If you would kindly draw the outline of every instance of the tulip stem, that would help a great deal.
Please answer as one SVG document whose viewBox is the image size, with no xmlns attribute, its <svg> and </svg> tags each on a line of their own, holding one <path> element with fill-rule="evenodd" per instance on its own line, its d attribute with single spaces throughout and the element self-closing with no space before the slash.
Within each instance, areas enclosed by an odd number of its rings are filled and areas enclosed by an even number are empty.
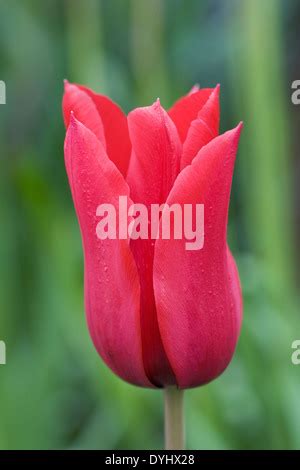
<svg viewBox="0 0 300 470">
<path fill-rule="evenodd" d="M 175 386 L 165 388 L 164 392 L 165 414 L 165 450 L 183 450 L 185 447 L 184 415 L 183 404 L 183 390 L 180 390 Z"/>
</svg>

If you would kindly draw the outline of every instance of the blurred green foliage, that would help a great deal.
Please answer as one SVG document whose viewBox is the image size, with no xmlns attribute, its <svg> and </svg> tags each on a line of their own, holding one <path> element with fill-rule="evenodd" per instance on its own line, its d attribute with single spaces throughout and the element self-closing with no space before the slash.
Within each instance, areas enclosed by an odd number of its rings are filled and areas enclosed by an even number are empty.
<svg viewBox="0 0 300 470">
<path fill-rule="evenodd" d="M 241 337 L 234 360 L 223 376 L 210 385 L 186 392 L 187 440 L 189 449 L 300 448 L 300 368 L 291 364 L 291 342 L 300 337 L 299 303 L 296 279 L 299 257 L 295 226 L 299 209 L 295 203 L 298 195 L 294 177 L 299 166 L 296 128 L 300 114 L 290 102 L 290 82 L 300 78 L 299 49 L 296 34 L 300 18 L 300 6 L 298 0 L 227 0 L 151 0 L 48 0 L 0 1 L 0 77 L 7 85 L 7 105 L 0 105 L 0 215 L 0 340 L 6 340 L 7 364 L 0 367 L 0 449 L 95 448 L 161 448 L 163 441 L 162 392 L 133 388 L 115 377 L 100 361 L 90 341 L 85 323 L 83 304 L 83 264 L 80 237 L 64 169 L 63 156 L 64 129 L 61 116 L 62 80 L 66 77 L 93 87 L 99 92 L 108 94 L 126 109 L 151 103 L 159 96 L 166 107 L 197 82 L 204 86 L 222 85 L 222 130 L 232 127 L 242 119 L 245 123 L 235 174 L 230 215 L 229 240 L 239 266 L 244 294 L 244 322 Z"/>
</svg>

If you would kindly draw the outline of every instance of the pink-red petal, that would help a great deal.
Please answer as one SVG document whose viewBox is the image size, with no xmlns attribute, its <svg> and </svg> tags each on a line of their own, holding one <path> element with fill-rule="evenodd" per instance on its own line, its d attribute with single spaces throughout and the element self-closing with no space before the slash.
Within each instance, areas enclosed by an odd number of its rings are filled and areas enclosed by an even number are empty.
<svg viewBox="0 0 300 470">
<path fill-rule="evenodd" d="M 65 157 L 66 167 L 81 231 L 83 243 L 85 268 L 85 304 L 88 324 L 91 336 L 97 350 L 105 362 L 117 375 L 131 383 L 143 386 L 152 386 L 145 374 L 142 357 L 141 330 L 139 310 L 140 294 L 140 288 L 137 269 L 127 240 L 112 239 L 100 240 L 96 234 L 96 227 L 99 221 L 96 212 L 98 205 L 105 203 L 113 204 L 116 209 L 118 218 L 118 203 L 120 195 L 126 196 L 130 205 L 128 187 L 122 175 L 107 156 L 101 143 L 91 131 L 73 117 L 67 131 L 65 146 Z"/>
<path fill-rule="evenodd" d="M 127 118 L 120 107 L 117 104 L 107 97 L 103 95 L 95 93 L 90 89 L 81 85 L 77 86 L 90 97 L 95 105 L 103 123 L 106 142 L 106 147 L 108 156 L 112 160 L 123 175 L 126 176 L 128 168 L 131 152 L 131 143 L 129 138 Z"/>
<path fill-rule="evenodd" d="M 219 131 L 220 112 L 219 99 L 219 86 L 218 84 L 198 114 L 198 116 L 191 124 L 183 146 L 183 152 L 181 162 L 181 169 L 190 164 L 195 156 L 196 156 L 203 146 L 205 145 L 218 135 Z"/>
<path fill-rule="evenodd" d="M 135 203 L 144 203 L 150 211 L 150 205 L 164 203 L 178 173 L 181 155 L 181 144 L 174 125 L 158 101 L 149 107 L 136 109 L 129 114 L 128 119 L 129 131 L 133 150 L 128 172 L 127 179 L 130 189 L 131 197 Z M 174 375 L 171 369 L 162 345 L 158 325 L 154 298 L 152 277 L 154 246 L 154 240 L 149 239 L 145 240 L 131 240 L 131 248 L 134 254 L 140 276 L 141 290 L 141 318 L 143 353 L 143 358 L 146 372 L 150 380 L 157 385 L 165 385 L 175 383 Z M 152 228 L 149 224 L 149 236 Z"/>
<path fill-rule="evenodd" d="M 198 91 L 190 93 L 181 98 L 172 106 L 168 112 L 176 127 L 182 143 L 185 141 L 191 122 L 197 118 L 199 112 L 207 101 L 213 90 L 214 89 L 208 88 L 200 89 Z"/>
<path fill-rule="evenodd" d="M 197 251 L 188 251 L 185 246 L 186 240 L 166 240 L 160 239 L 156 241 L 153 272 L 155 297 L 159 327 L 164 347 L 179 386 L 185 388 L 201 385 L 210 381 L 217 376 L 227 367 L 235 350 L 241 322 L 241 296 L 237 270 L 226 244 L 227 218 L 232 176 L 241 127 L 241 126 L 214 139 L 200 151 L 191 164 L 180 173 L 167 200 L 167 204 L 204 204 L 204 247 Z"/>
<path fill-rule="evenodd" d="M 172 121 L 160 104 L 159 99 L 151 106 L 142 108 L 138 108 L 130 112 L 128 116 L 128 121 L 129 131 L 133 152 L 129 167 L 127 179 L 134 202 L 143 202 L 144 204 L 161 203 L 165 202 L 179 171 L 182 148 L 176 129 Z"/>
<path fill-rule="evenodd" d="M 65 80 L 65 92 L 63 98 L 63 117 L 66 128 L 68 128 L 72 112 L 76 119 L 85 125 L 88 129 L 92 131 L 101 142 L 104 147 L 106 147 L 103 124 L 95 105 L 90 97 L 76 85 L 72 84 Z"/>
</svg>

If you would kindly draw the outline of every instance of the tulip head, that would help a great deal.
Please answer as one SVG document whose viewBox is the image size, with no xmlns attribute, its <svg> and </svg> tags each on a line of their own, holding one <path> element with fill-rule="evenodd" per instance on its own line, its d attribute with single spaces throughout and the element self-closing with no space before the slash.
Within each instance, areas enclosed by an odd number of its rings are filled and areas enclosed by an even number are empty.
<svg viewBox="0 0 300 470">
<path fill-rule="evenodd" d="M 89 330 L 96 349 L 108 366 L 120 377 L 133 384 L 148 387 L 162 387 L 170 385 L 187 388 L 205 384 L 220 375 L 231 361 L 239 336 L 242 314 L 242 297 L 237 267 L 227 244 L 227 222 L 231 183 L 242 124 L 219 136 L 219 86 L 213 89 L 195 89 L 175 103 L 169 111 L 165 111 L 158 100 L 151 106 L 132 110 L 127 118 L 118 106 L 108 98 L 82 86 L 66 83 L 63 101 L 63 113 L 67 130 L 65 142 L 65 164 L 82 236 L 84 259 L 85 308 Z M 173 210 L 189 207 L 191 217 L 199 206 L 203 206 L 204 237 L 201 249 L 187 249 L 186 228 L 179 225 L 183 236 L 178 237 L 173 229 L 167 237 L 149 235 L 162 233 L 164 221 Z M 150 214 L 154 206 L 159 208 L 156 233 L 153 219 L 147 219 L 146 236 L 138 237 L 137 222 L 137 208 Z M 112 226 L 115 236 L 99 237 L 99 215 L 106 211 L 112 219 Z M 129 210 L 125 216 L 134 236 L 128 237 L 121 226 L 124 207 L 120 206 L 120 198 Z M 170 218 L 171 229 L 178 226 L 174 213 Z"/>
</svg>

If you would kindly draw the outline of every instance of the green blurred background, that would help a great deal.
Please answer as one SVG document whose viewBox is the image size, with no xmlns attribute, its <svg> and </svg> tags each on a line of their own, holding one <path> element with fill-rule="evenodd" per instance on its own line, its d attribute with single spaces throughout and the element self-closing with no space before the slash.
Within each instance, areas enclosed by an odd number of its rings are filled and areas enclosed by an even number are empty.
<svg viewBox="0 0 300 470">
<path fill-rule="evenodd" d="M 64 170 L 63 153 L 64 129 L 61 116 L 62 78 L 86 84 L 110 96 L 126 110 L 151 103 L 159 96 L 164 106 L 168 108 L 177 97 L 187 92 L 196 82 L 203 86 L 213 86 L 221 82 L 222 132 L 243 119 L 245 123 L 235 173 L 230 213 L 229 240 L 240 270 L 244 295 L 244 320 L 241 338 L 233 361 L 224 375 L 210 385 L 186 392 L 187 446 L 192 449 L 255 449 L 300 448 L 300 368 L 291 363 L 291 341 L 300 338 L 299 300 L 299 266 L 300 176 L 299 143 L 300 108 L 291 104 L 291 82 L 300 78 L 299 34 L 300 4 L 298 0 L 79 0 L 61 1 L 57 0 L 0 1 L 0 77 L 7 85 L 7 105 L 0 105 L 0 216 L 0 339 L 7 343 L 7 365 L 0 365 L 0 449 L 98 448 L 109 449 L 161 448 L 163 444 L 163 404 L 161 392 L 135 388 L 119 380 L 102 363 L 91 344 L 85 323 L 83 304 L 83 263 L 79 231 Z"/>
</svg>

